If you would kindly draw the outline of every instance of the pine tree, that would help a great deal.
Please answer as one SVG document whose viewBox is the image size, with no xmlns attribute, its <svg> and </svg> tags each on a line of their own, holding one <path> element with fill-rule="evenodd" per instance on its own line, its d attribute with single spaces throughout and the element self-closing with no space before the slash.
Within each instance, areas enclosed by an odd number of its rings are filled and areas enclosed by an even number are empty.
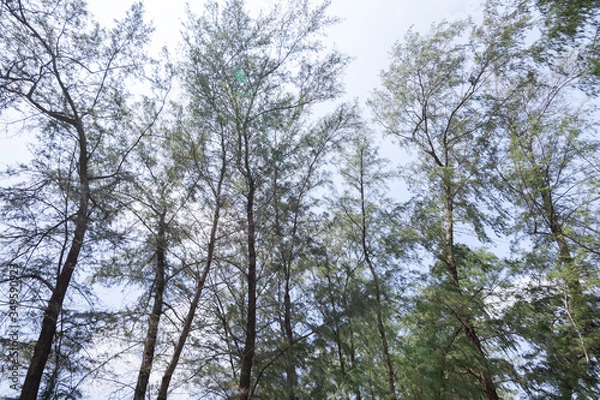
<svg viewBox="0 0 600 400">
<path fill-rule="evenodd" d="M 222 136 L 231 167 L 229 195 L 228 225 L 237 229 L 223 245 L 216 275 L 224 274 L 226 281 L 217 283 L 225 288 L 213 294 L 216 300 L 216 319 L 221 321 L 229 348 L 239 347 L 238 352 L 230 355 L 231 377 L 238 380 L 238 397 L 242 399 L 252 398 L 265 371 L 272 363 L 268 354 L 277 355 L 279 351 L 266 350 L 255 359 L 261 341 L 256 332 L 266 332 L 262 324 L 271 324 L 261 314 L 270 307 L 259 304 L 260 296 L 271 296 L 268 278 L 272 265 L 266 248 L 270 230 L 269 217 L 283 208 L 281 202 L 286 197 L 290 209 L 303 213 L 303 204 L 297 204 L 313 186 L 309 179 L 313 172 L 306 175 L 305 188 L 299 187 L 300 199 L 294 199 L 290 192 L 304 183 L 285 183 L 291 170 L 291 161 L 299 162 L 306 155 L 318 165 L 316 152 L 348 124 L 352 113 L 342 107 L 330 117 L 317 124 L 311 124 L 307 118 L 310 107 L 314 104 L 334 99 L 341 92 L 338 83 L 339 73 L 348 60 L 335 51 L 324 55 L 316 53 L 322 48 L 315 36 L 332 22 L 326 15 L 326 5 L 311 9 L 306 1 L 291 2 L 284 8 L 276 8 L 257 17 L 250 17 L 243 1 L 230 1 L 220 7 L 215 3 L 208 4 L 203 17 L 190 16 L 186 41 L 188 59 L 184 67 L 187 88 L 194 99 L 195 117 L 208 133 Z M 293 396 L 293 366 L 287 366 L 289 396 Z M 294 242 L 296 233 L 285 231 L 283 241 Z M 287 279 L 291 281 L 291 260 L 282 260 L 289 271 Z M 288 326 L 287 337 L 288 345 L 295 340 Z M 291 303 L 282 308 L 291 317 Z M 231 315 L 232 305 L 243 314 Z M 279 251 L 284 254 L 286 245 L 280 244 Z M 272 190 L 281 191 L 273 199 Z M 286 219 L 294 216 L 293 210 Z"/>
<path fill-rule="evenodd" d="M 567 106 L 567 98 L 576 94 L 576 87 L 580 75 L 576 65 L 565 66 L 559 74 L 544 66 L 530 62 L 528 77 L 514 76 L 511 82 L 514 93 L 504 112 L 498 118 L 498 147 L 501 155 L 497 163 L 501 187 L 517 211 L 517 233 L 531 241 L 532 247 L 522 247 L 524 260 L 531 275 L 538 276 L 541 281 L 530 280 L 528 287 L 530 299 L 523 295 L 520 300 L 531 304 L 518 303 L 517 307 L 526 323 L 518 323 L 535 350 L 531 355 L 533 363 L 528 364 L 529 380 L 534 383 L 530 393 L 542 392 L 544 396 L 569 397 L 578 394 L 592 397 L 598 392 L 597 369 L 592 360 L 598 355 L 598 299 L 594 292 L 596 283 L 589 270 L 599 255 L 596 249 L 598 219 L 596 218 L 598 203 L 596 199 L 598 172 L 594 166 L 599 144 L 590 133 L 585 112 Z M 554 388 L 555 392 L 549 392 L 548 386 Z"/>
<path fill-rule="evenodd" d="M 124 84 L 144 65 L 143 49 L 150 30 L 143 22 L 141 6 L 135 5 L 126 18 L 110 31 L 102 29 L 90 19 L 83 1 L 46 1 L 24 2 L 2 2 L 0 53 L 0 86 L 3 111 L 6 107 L 21 113 L 38 139 L 33 162 L 16 173 L 23 183 L 2 191 L 3 218 L 10 223 L 1 236 L 8 251 L 4 253 L 4 261 L 23 263 L 34 280 L 50 283 L 41 291 L 43 315 L 39 315 L 41 325 L 20 399 L 36 399 L 46 366 L 62 318 L 65 301 L 69 302 L 68 292 L 82 259 L 89 259 L 92 238 L 99 245 L 103 221 L 110 218 L 110 194 L 120 178 L 124 162 L 140 134 L 130 135 L 128 95 Z"/>
<path fill-rule="evenodd" d="M 488 188 L 480 173 L 486 166 L 487 161 L 479 148 L 485 141 L 487 127 L 502 100 L 489 103 L 486 93 L 498 75 L 509 67 L 527 23 L 514 11 L 512 14 L 489 14 L 483 27 L 475 27 L 469 22 L 442 23 L 425 36 L 410 31 L 402 42 L 394 47 L 392 66 L 382 74 L 384 89 L 377 92 L 371 102 L 378 120 L 388 134 L 393 136 L 407 151 L 416 151 L 418 157 L 406 174 L 416 196 L 413 200 L 413 222 L 420 231 L 422 245 L 435 260 L 431 273 L 443 266 L 447 275 L 440 281 L 442 291 L 430 288 L 447 308 L 441 312 L 449 314 L 460 331 L 455 331 L 450 325 L 442 340 L 449 342 L 439 348 L 460 343 L 461 357 L 453 360 L 456 365 L 444 365 L 477 381 L 482 396 L 486 399 L 499 399 L 500 363 L 492 355 L 495 350 L 494 342 L 486 340 L 487 313 L 466 284 L 469 278 L 469 266 L 460 255 L 464 246 L 458 242 L 457 233 L 460 229 L 465 230 L 483 242 L 489 241 L 487 230 L 498 221 L 493 215 L 496 205 L 493 197 L 484 193 Z"/>
</svg>

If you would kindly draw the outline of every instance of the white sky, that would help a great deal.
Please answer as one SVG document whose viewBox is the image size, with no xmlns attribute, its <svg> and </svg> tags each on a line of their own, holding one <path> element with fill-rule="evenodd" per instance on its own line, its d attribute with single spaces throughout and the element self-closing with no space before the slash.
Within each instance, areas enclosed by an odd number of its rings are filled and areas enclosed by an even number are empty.
<svg viewBox="0 0 600 400">
<path fill-rule="evenodd" d="M 355 58 L 347 70 L 344 80 L 347 100 L 357 98 L 363 106 L 370 93 L 379 83 L 379 72 L 389 65 L 389 53 L 394 42 L 401 39 L 406 31 L 412 26 L 415 30 L 425 31 L 434 23 L 446 18 L 451 20 L 481 13 L 481 1 L 475 0 L 332 0 L 330 15 L 339 17 L 344 20 L 338 25 L 329 30 L 327 40 L 343 52 Z M 156 29 L 153 40 L 158 48 L 166 44 L 173 52 L 179 39 L 181 27 L 181 21 L 185 19 L 186 0 L 145 0 L 146 15 Z M 122 18 L 133 0 L 89 0 L 89 9 L 102 25 L 110 25 L 113 20 Z M 0 133 L 0 169 L 4 169 L 6 165 L 29 159 L 25 145 L 19 138 L 7 136 L 5 131 Z M 253 8 L 267 7 L 275 0 L 247 0 L 247 4 Z M 204 0 L 189 0 L 190 7 L 198 13 L 202 13 Z"/>
<path fill-rule="evenodd" d="M 326 31 L 325 44 L 332 46 L 353 58 L 343 78 L 346 94 L 343 100 L 351 101 L 358 98 L 366 122 L 370 118 L 365 103 L 370 94 L 380 83 L 379 72 L 387 68 L 390 62 L 389 55 L 394 43 L 402 39 L 409 28 L 419 31 L 427 31 L 433 23 L 439 22 L 443 19 L 453 20 L 472 16 L 477 18 L 481 16 L 483 0 L 332 0 L 329 11 L 331 16 L 339 17 L 342 22 Z M 145 6 L 146 18 L 154 27 L 153 42 L 157 55 L 161 47 L 166 45 L 171 53 L 175 52 L 179 41 L 182 23 L 186 18 L 186 4 L 197 14 L 203 13 L 205 0 L 142 0 Z M 10 133 L 18 131 L 17 126 L 8 126 L 2 123 L 11 118 L 10 114 L 6 113 L 0 117 L 0 170 L 19 162 L 27 162 L 31 157 L 24 138 Z M 134 0 L 88 0 L 89 9 L 96 20 L 105 26 L 111 26 L 115 19 L 122 19 Z M 381 150 L 381 155 L 393 160 L 393 165 L 403 161 L 394 146 L 384 145 Z M 254 10 L 269 8 L 276 0 L 246 0 L 247 5 Z M 322 0 L 312 0 L 312 4 L 318 3 Z M 0 185 L 7 185 L 6 181 L 0 181 Z"/>
<path fill-rule="evenodd" d="M 354 58 L 353 63 L 348 67 L 345 83 L 349 99 L 359 97 L 362 103 L 366 100 L 368 94 L 379 83 L 379 72 L 389 65 L 389 52 L 394 42 L 401 39 L 406 31 L 412 26 L 416 30 L 425 31 L 434 23 L 446 18 L 451 20 L 481 14 L 481 0 L 332 0 L 330 15 L 342 18 L 342 22 L 328 31 L 328 38 L 338 49 Z M 159 47 L 166 43 L 173 51 L 180 35 L 181 21 L 185 19 L 185 7 L 188 2 L 192 10 L 199 14 L 203 11 L 204 0 L 144 0 L 146 15 L 155 28 L 154 41 Z M 89 8 L 101 22 L 110 23 L 113 18 L 120 18 L 133 0 L 89 0 Z M 248 5 L 254 9 L 269 7 L 275 0 L 246 0 Z"/>
</svg>

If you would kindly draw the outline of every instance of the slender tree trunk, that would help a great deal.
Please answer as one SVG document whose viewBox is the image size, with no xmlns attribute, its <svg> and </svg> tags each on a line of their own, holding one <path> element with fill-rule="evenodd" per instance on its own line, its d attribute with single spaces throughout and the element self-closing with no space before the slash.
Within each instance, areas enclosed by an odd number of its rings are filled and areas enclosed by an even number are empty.
<svg viewBox="0 0 600 400">
<path fill-rule="evenodd" d="M 340 365 L 340 369 L 342 376 L 346 376 L 346 367 L 343 352 L 340 326 L 338 324 L 338 318 L 335 318 L 334 323 L 333 331 L 335 336 L 335 340 L 338 359 Z M 338 313 L 333 296 L 330 296 L 329 298 L 332 309 L 335 315 L 339 314 Z M 327 274 L 325 274 L 329 287 L 334 287 L 331 277 Z"/>
<path fill-rule="evenodd" d="M 287 400 L 296 400 L 295 390 L 297 383 L 296 363 L 294 351 L 294 333 L 292 323 L 292 307 L 290 291 L 291 289 L 291 278 L 295 239 L 298 226 L 297 215 L 299 211 L 299 206 L 296 212 L 291 232 L 290 231 L 291 244 L 288 250 L 282 240 L 283 236 L 280 209 L 281 201 L 278 193 L 279 171 L 277 163 L 274 167 L 273 180 L 273 200 L 275 204 L 274 229 L 280 248 L 281 266 L 284 273 L 284 297 L 283 302 L 284 312 L 284 316 L 282 329 L 286 344 L 285 355 L 285 365 L 286 383 L 287 391 L 286 396 Z M 297 195 L 301 198 L 301 192 Z"/>
<path fill-rule="evenodd" d="M 238 166 L 246 182 L 246 210 L 247 238 L 246 242 L 247 248 L 248 263 L 247 272 L 247 291 L 248 289 L 245 341 L 241 359 L 240 378 L 238 393 L 240 400 L 247 400 L 252 398 L 251 385 L 251 378 L 253 363 L 253 359 L 255 352 L 257 315 L 257 268 L 256 241 L 254 207 L 256 184 L 253 173 L 250 158 L 250 151 L 249 134 L 247 130 L 247 120 L 243 125 L 237 127 L 239 135 L 238 150 L 241 157 L 240 161 L 244 161 Z"/>
<path fill-rule="evenodd" d="M 148 329 L 144 344 L 143 356 L 139 372 L 133 400 L 144 400 L 149 380 L 154 358 L 159 324 L 163 308 L 163 297 L 165 285 L 166 257 L 167 244 L 166 240 L 165 211 L 160 217 L 158 232 L 156 240 L 156 271 L 154 297 L 154 301 L 148 323 Z"/>
<path fill-rule="evenodd" d="M 543 205 L 546 215 L 546 220 L 555 242 L 558 248 L 560 261 L 565 269 L 565 280 L 569 301 L 566 301 L 565 307 L 573 325 L 579 336 L 578 339 L 586 360 L 586 364 L 590 364 L 590 353 L 597 357 L 600 347 L 599 339 L 592 340 L 591 345 L 587 346 L 584 340 L 585 337 L 593 336 L 598 328 L 594 323 L 595 317 L 597 314 L 587 302 L 582 286 L 580 272 L 576 265 L 572 255 L 571 249 L 565 237 L 563 225 L 560 220 L 559 216 L 555 210 L 551 191 L 546 188 L 541 190 L 541 194 Z"/>
<path fill-rule="evenodd" d="M 377 306 L 376 314 L 377 318 L 377 326 L 381 341 L 383 357 L 386 369 L 388 384 L 390 395 L 390 399 L 397 399 L 395 381 L 395 375 L 390 353 L 384 321 L 382 310 L 382 299 L 378 277 L 374 267 L 370 260 L 368 253 L 365 253 L 365 259 L 373 278 L 374 282 Z M 363 243 L 363 249 L 364 247 L 366 243 Z"/>
<path fill-rule="evenodd" d="M 458 274 L 458 270 L 454 253 L 454 232 L 453 213 L 454 207 L 452 186 L 447 182 L 444 187 L 445 205 L 445 259 L 448 271 L 451 277 L 456 290 L 460 292 L 461 290 Z M 457 311 L 457 315 L 467 338 L 474 346 L 478 354 L 483 366 L 488 364 L 487 356 L 468 314 L 462 305 Z M 499 400 L 498 396 L 496 386 L 492 378 L 484 369 L 477 371 L 471 371 L 477 378 L 483 393 L 486 400 Z"/>
<path fill-rule="evenodd" d="M 569 294 L 573 299 L 573 305 L 577 311 L 587 308 L 584 299 L 583 291 L 580 280 L 580 275 L 574 263 L 570 247 L 565 238 L 562 225 L 559 217 L 555 211 L 551 192 L 545 188 L 541 190 L 543 205 L 546 215 L 546 220 L 555 242 L 558 248 L 560 261 L 566 269 L 566 281 Z"/>
<path fill-rule="evenodd" d="M 384 362 L 385 364 L 390 395 L 390 399 L 394 400 L 397 399 L 395 383 L 395 375 L 388 344 L 382 309 L 383 305 L 381 291 L 379 282 L 379 278 L 371 259 L 370 251 L 367 244 L 367 219 L 365 202 L 364 163 L 363 155 L 361 153 L 360 160 L 360 190 L 361 212 L 361 243 L 365 261 L 371 273 L 375 289 L 377 308 L 376 307 L 377 326 L 381 341 Z"/>
<path fill-rule="evenodd" d="M 290 283 L 290 264 L 285 267 L 286 271 L 285 283 L 284 306 L 284 326 L 287 344 L 286 355 L 286 379 L 288 400 L 296 400 L 295 389 L 297 378 L 296 370 L 295 366 L 294 343 L 293 329 L 291 321 L 291 312 Z"/>
<path fill-rule="evenodd" d="M 256 317 L 257 305 L 256 293 L 257 279 L 256 262 L 255 239 L 254 202 L 254 183 L 251 177 L 248 178 L 248 192 L 246 212 L 247 212 L 247 227 L 248 231 L 247 235 L 248 257 L 247 283 L 248 287 L 248 301 L 247 318 L 246 335 L 242 358 L 240 375 L 239 394 L 240 400 L 247 400 L 253 395 L 250 393 L 251 385 L 251 373 L 255 351 L 256 331 Z"/>
<path fill-rule="evenodd" d="M 445 212 L 445 224 L 444 228 L 445 234 L 445 261 L 448 271 L 453 282 L 456 287 L 460 288 L 458 273 L 454 253 L 454 230 L 453 217 L 454 210 L 453 195 L 451 186 L 447 185 L 444 189 L 445 203 L 444 214 Z"/>
<path fill-rule="evenodd" d="M 191 330 L 192 323 L 205 285 L 206 280 L 211 269 L 217 240 L 217 233 L 219 224 L 220 212 L 224 200 L 222 198 L 222 186 L 225 178 L 226 170 L 226 160 L 225 153 L 223 153 L 222 166 L 215 196 L 215 206 L 208 246 L 207 258 L 201 275 L 196 285 L 194 296 L 191 303 L 184 321 L 184 325 L 179 337 L 170 361 L 163 375 L 157 400 L 166 400 L 171 380 L 179 361 L 181 354 Z"/>
<path fill-rule="evenodd" d="M 64 299 L 80 254 L 88 224 L 89 200 L 90 190 L 87 172 L 87 144 L 85 134 L 80 120 L 76 125 L 79 143 L 78 171 L 80 195 L 76 217 L 75 229 L 68 254 L 58 276 L 55 287 L 47 306 L 42 323 L 40 335 L 36 343 L 30 365 L 22 389 L 20 400 L 36 400 L 44 370 L 49 356 L 56 331 L 58 318 L 63 306 Z"/>
</svg>

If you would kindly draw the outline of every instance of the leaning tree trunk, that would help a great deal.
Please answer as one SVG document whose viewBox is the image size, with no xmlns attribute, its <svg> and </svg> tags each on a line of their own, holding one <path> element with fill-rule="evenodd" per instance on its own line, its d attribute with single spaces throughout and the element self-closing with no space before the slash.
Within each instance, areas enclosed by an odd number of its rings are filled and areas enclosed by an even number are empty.
<svg viewBox="0 0 600 400">
<path fill-rule="evenodd" d="M 458 274 L 458 269 L 454 252 L 454 225 L 453 221 L 454 217 L 454 206 L 452 186 L 447 182 L 444 186 L 444 209 L 445 219 L 444 223 L 445 239 L 445 262 L 453 284 L 458 292 L 461 290 Z M 468 340 L 475 348 L 482 365 L 488 365 L 488 359 L 481 342 L 473 325 L 469 314 L 465 311 L 463 306 L 459 306 L 459 310 L 456 310 L 459 321 Z M 499 400 L 495 383 L 489 373 L 483 369 L 475 367 L 475 371 L 469 371 L 476 376 L 486 400 Z"/>
<path fill-rule="evenodd" d="M 209 273 L 213 262 L 217 239 L 217 232 L 219 224 L 220 212 L 224 202 L 222 194 L 222 187 L 225 179 L 227 158 L 224 150 L 223 154 L 219 180 L 215 194 L 215 208 L 213 216 L 211 230 L 209 239 L 207 256 L 202 274 L 197 282 L 193 298 L 185 318 L 183 327 L 177 342 L 174 352 L 162 378 L 157 400 L 166 400 L 168 391 L 172 377 L 179 362 L 180 357 L 192 327 L 192 323 Z"/>
<path fill-rule="evenodd" d="M 88 161 L 86 137 L 82 123 L 79 119 L 69 122 L 76 127 L 79 144 L 78 170 L 80 195 L 75 222 L 75 228 L 69 251 L 60 271 L 52 294 L 47 306 L 42 323 L 41 330 L 22 389 L 20 400 L 36 400 L 45 367 L 49 356 L 56 331 L 58 319 L 63 305 L 64 299 L 77 263 L 87 229 L 88 220 L 90 189 L 87 169 Z"/>
</svg>

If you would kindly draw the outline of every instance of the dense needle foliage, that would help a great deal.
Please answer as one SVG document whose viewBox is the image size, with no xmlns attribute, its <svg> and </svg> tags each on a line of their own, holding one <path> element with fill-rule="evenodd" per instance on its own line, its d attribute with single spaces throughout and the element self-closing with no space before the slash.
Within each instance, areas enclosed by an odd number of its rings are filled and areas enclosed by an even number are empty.
<svg viewBox="0 0 600 400">
<path fill-rule="evenodd" d="M 30 140 L 31 159 L 5 169 L 0 192 L 0 341 L 2 345 L 0 395 L 7 399 L 333 399 L 591 399 L 600 397 L 600 152 L 598 136 L 598 1 L 487 1 L 482 21 L 441 21 L 426 32 L 400 32 L 380 81 L 362 112 L 357 103 L 342 103 L 344 70 L 351 58 L 325 45 L 326 29 L 339 21 L 328 14 L 329 2 L 314 4 L 306 0 L 286 0 L 257 13 L 243 0 L 208 1 L 201 16 L 189 11 L 182 28 L 182 45 L 159 61 L 146 56 L 152 28 L 145 24 L 142 4 L 134 4 L 124 19 L 105 29 L 95 22 L 83 0 L 4 0 L 0 6 L 0 113 L 3 132 Z M 389 161 L 379 155 L 382 145 L 395 149 Z"/>
</svg>

